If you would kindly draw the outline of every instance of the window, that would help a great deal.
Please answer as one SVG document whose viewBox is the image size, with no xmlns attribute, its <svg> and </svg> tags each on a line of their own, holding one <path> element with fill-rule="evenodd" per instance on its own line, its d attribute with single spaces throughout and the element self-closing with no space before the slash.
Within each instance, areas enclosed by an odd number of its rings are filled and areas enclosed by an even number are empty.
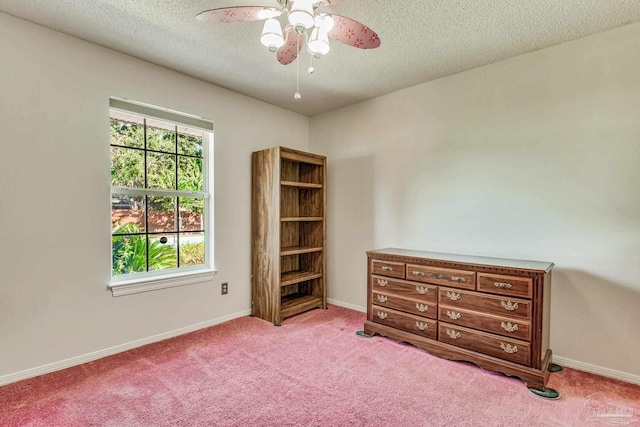
<svg viewBox="0 0 640 427">
<path fill-rule="evenodd" d="M 112 98 L 110 105 L 111 217 L 112 279 L 110 285 L 114 295 L 192 283 L 188 276 L 194 277 L 196 282 L 207 280 L 207 276 L 197 277 L 204 272 L 211 274 L 212 245 L 210 189 L 211 185 L 212 123 L 195 117 Z"/>
</svg>

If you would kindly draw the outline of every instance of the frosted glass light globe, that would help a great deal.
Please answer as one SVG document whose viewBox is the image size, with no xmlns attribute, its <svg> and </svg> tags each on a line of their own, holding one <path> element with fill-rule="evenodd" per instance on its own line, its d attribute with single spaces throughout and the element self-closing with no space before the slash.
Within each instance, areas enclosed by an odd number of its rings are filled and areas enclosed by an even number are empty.
<svg viewBox="0 0 640 427">
<path fill-rule="evenodd" d="M 313 0 L 294 0 L 288 15 L 288 22 L 299 32 L 309 29 L 314 26 L 315 20 L 313 9 Z"/>
</svg>

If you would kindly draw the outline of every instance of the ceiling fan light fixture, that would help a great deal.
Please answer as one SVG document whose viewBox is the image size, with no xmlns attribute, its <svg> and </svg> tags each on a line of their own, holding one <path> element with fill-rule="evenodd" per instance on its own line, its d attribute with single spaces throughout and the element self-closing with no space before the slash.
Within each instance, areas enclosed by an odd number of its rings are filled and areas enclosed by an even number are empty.
<svg viewBox="0 0 640 427">
<path fill-rule="evenodd" d="M 315 23 L 314 10 L 314 0 L 294 0 L 288 14 L 288 21 L 299 33 L 313 27 Z"/>
<path fill-rule="evenodd" d="M 269 49 L 270 51 L 275 52 L 279 48 L 285 43 L 280 22 L 274 18 L 270 18 L 265 21 L 261 38 L 261 43 Z"/>
<path fill-rule="evenodd" d="M 312 32 L 309 40 L 307 44 L 307 48 L 312 54 L 317 55 L 326 55 L 330 51 L 330 47 L 328 37 L 328 32 L 323 28 L 319 27 L 315 27 Z"/>
<path fill-rule="evenodd" d="M 264 9 L 259 11 L 257 15 L 258 19 L 267 19 L 279 17 L 282 13 L 283 12 L 273 8 L 266 8 Z"/>
<path fill-rule="evenodd" d="M 334 26 L 334 22 L 331 16 L 322 12 L 315 17 L 314 24 L 317 27 L 323 28 L 327 33 L 331 31 L 332 30 Z"/>
</svg>

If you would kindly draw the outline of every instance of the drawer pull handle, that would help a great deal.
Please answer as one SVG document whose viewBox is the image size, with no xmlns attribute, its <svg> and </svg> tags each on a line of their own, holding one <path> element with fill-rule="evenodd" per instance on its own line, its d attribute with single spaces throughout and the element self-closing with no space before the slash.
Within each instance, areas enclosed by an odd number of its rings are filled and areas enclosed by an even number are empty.
<svg viewBox="0 0 640 427">
<path fill-rule="evenodd" d="M 423 322 L 420 322 L 416 321 L 416 326 L 419 330 L 424 331 L 428 329 L 428 324 Z"/>
<path fill-rule="evenodd" d="M 457 339 L 460 338 L 461 335 L 460 332 L 454 331 L 456 330 L 451 330 L 447 329 L 446 332 L 449 337 L 453 339 Z"/>
<path fill-rule="evenodd" d="M 419 271 L 412 271 L 412 274 L 415 276 L 419 276 L 424 277 L 427 275 L 423 272 Z"/>
<path fill-rule="evenodd" d="M 421 303 L 416 303 L 416 308 L 421 312 L 427 312 L 429 308 L 428 305 L 420 304 Z"/>
<path fill-rule="evenodd" d="M 510 301 L 501 301 L 501 306 L 507 310 L 509 311 L 513 311 L 518 309 L 518 303 L 513 303 Z"/>
<path fill-rule="evenodd" d="M 386 287 L 388 283 L 388 281 L 383 279 L 377 279 L 377 284 L 381 287 Z"/>
<path fill-rule="evenodd" d="M 451 311 L 447 310 L 447 316 L 452 319 L 455 320 L 460 319 L 461 317 L 461 313 L 456 313 L 455 311 Z"/>
<path fill-rule="evenodd" d="M 417 286 L 416 285 L 416 290 L 419 294 L 424 295 L 428 293 L 429 289 L 425 287 Z"/>
<path fill-rule="evenodd" d="M 506 289 L 510 289 L 512 288 L 512 284 L 505 282 L 494 282 L 494 286 L 498 288 Z"/>
<path fill-rule="evenodd" d="M 383 266 L 380 268 L 384 271 L 391 271 L 393 270 L 392 267 L 387 266 Z"/>
<path fill-rule="evenodd" d="M 457 293 L 447 291 L 446 295 L 450 300 L 455 301 L 459 300 L 461 297 L 460 293 L 455 294 Z"/>
<path fill-rule="evenodd" d="M 377 314 L 378 317 L 383 320 L 387 319 L 388 315 L 386 312 L 384 312 L 378 311 Z"/>
<path fill-rule="evenodd" d="M 511 344 L 509 344 L 501 343 L 500 346 L 503 351 L 509 354 L 517 353 L 518 351 L 518 347 L 514 345 L 513 347 Z"/>
<path fill-rule="evenodd" d="M 377 297 L 378 301 L 384 303 L 388 301 L 388 297 L 385 295 L 377 295 Z"/>
<path fill-rule="evenodd" d="M 451 276 L 451 280 L 456 282 L 460 282 L 462 283 L 466 282 L 466 279 L 464 277 L 458 276 Z"/>
<path fill-rule="evenodd" d="M 506 322 L 501 322 L 501 328 L 508 332 L 514 332 L 518 330 L 518 324 L 513 324 L 510 322 L 504 323 Z"/>
</svg>

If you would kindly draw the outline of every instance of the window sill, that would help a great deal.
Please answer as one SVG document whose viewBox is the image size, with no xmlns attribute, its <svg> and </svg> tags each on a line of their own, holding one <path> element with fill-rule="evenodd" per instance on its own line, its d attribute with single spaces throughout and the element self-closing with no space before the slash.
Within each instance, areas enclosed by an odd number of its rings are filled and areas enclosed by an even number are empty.
<svg viewBox="0 0 640 427">
<path fill-rule="evenodd" d="M 201 269 L 159 276 L 139 278 L 111 282 L 108 286 L 114 297 L 174 287 L 202 283 L 210 283 L 218 270 L 208 269 Z"/>
</svg>

